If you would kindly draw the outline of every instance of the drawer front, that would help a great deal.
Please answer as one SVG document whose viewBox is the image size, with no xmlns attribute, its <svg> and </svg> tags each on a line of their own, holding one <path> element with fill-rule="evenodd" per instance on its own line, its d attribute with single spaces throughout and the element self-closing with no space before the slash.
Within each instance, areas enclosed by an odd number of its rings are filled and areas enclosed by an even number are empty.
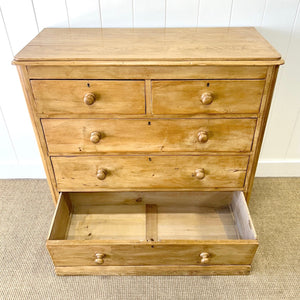
<svg viewBox="0 0 300 300">
<path fill-rule="evenodd" d="M 79 153 L 116 152 L 136 152 L 140 151 L 157 152 L 178 151 L 193 152 L 191 151 L 240 152 L 250 151 L 256 122 L 256 119 L 184 119 L 146 120 L 98 119 L 43 119 L 42 123 L 48 147 L 49 153 Z"/>
<path fill-rule="evenodd" d="M 59 241 L 55 244 L 48 241 L 47 247 L 53 260 L 55 266 L 97 266 L 120 265 L 217 265 L 228 264 L 232 265 L 239 264 L 251 264 L 254 255 L 257 248 L 257 241 L 250 242 L 235 241 L 219 243 L 215 242 L 209 243 L 201 243 L 193 242 L 193 244 L 163 244 L 155 243 L 155 245 L 140 245 L 136 244 L 126 245 L 104 245 L 96 241 L 92 244 L 84 245 L 84 243 L 78 245 L 78 241 L 74 241 L 71 245 L 64 245 L 63 240 L 60 246 Z M 209 253 L 208 260 L 205 264 L 201 262 L 203 253 Z M 96 260 L 98 256 L 95 254 L 101 254 L 100 260 Z"/>
<path fill-rule="evenodd" d="M 184 81 L 152 81 L 153 114 L 189 114 L 242 113 L 259 113 L 261 100 L 265 82 L 264 80 L 212 80 L 208 81 L 204 80 L 188 80 Z"/>
<path fill-rule="evenodd" d="M 113 113 L 124 114 L 145 114 L 145 100 L 144 81 L 126 81 L 92 80 L 88 81 L 82 80 L 31 80 L 32 87 L 36 103 L 36 108 L 38 113 L 51 114 L 79 114 L 83 113 L 94 114 L 109 114 Z"/>
<path fill-rule="evenodd" d="M 177 156 L 94 156 L 52 157 L 52 162 L 56 177 L 57 187 L 59 191 L 88 191 L 111 190 L 118 189 L 123 190 L 141 189 L 145 190 L 154 189 L 200 190 L 222 188 L 227 188 L 242 189 L 243 187 L 248 161 L 248 156 Z"/>
</svg>

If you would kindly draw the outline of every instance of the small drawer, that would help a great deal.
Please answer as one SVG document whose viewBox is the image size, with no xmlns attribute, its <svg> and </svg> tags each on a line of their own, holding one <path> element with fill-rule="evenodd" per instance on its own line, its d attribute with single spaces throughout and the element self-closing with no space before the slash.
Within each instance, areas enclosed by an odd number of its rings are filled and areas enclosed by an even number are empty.
<svg viewBox="0 0 300 300">
<path fill-rule="evenodd" d="M 259 112 L 265 80 L 200 80 L 170 81 L 152 81 L 153 114 L 157 114 L 223 114 L 227 113 L 236 114 L 250 113 L 255 114 Z"/>
<path fill-rule="evenodd" d="M 31 83 L 36 105 L 37 112 L 43 114 L 131 114 L 145 114 L 145 100 L 144 81 L 133 81 L 107 80 L 31 80 Z"/>
<path fill-rule="evenodd" d="M 187 156 L 181 155 L 164 156 L 160 155 L 155 156 L 137 155 L 105 156 L 87 156 L 53 157 L 51 158 L 55 174 L 58 191 L 86 191 L 123 190 L 135 190 L 137 189 L 148 190 L 154 189 L 159 190 L 168 190 L 172 189 L 183 190 L 214 190 L 220 188 L 243 189 L 248 160 L 249 156 L 211 156 L 191 155 Z"/>
<path fill-rule="evenodd" d="M 255 232 L 244 197 L 242 192 L 187 192 L 183 193 L 173 192 L 123 192 L 107 193 L 61 193 L 47 242 L 47 247 L 56 268 L 67 267 L 94 266 L 100 268 L 110 266 L 129 266 L 180 265 L 184 266 L 235 265 L 250 265 L 258 245 Z"/>
<path fill-rule="evenodd" d="M 252 142 L 256 123 L 256 119 L 152 119 L 138 120 L 134 119 L 130 120 L 126 119 L 42 119 L 42 123 L 47 143 L 49 153 L 52 155 L 63 154 L 73 154 L 117 152 L 176 152 L 180 151 L 185 152 L 205 151 L 224 152 L 246 152 L 251 150 Z"/>
</svg>

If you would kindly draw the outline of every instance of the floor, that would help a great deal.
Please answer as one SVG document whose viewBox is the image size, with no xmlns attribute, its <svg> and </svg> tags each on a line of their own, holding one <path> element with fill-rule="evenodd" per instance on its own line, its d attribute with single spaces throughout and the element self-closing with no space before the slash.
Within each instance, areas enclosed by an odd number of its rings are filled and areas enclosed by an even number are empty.
<svg viewBox="0 0 300 300">
<path fill-rule="evenodd" d="M 254 260 L 251 276 L 216 276 L 212 277 L 156 276 L 151 277 L 143 276 L 139 277 L 119 276 L 57 277 L 46 249 L 45 243 L 54 209 L 49 189 L 45 180 L 0 180 L 0 299 L 6 300 L 11 299 L 110 299 L 206 299 L 300 299 L 300 264 L 299 260 L 300 240 L 300 178 L 256 178 L 250 204 L 250 210 L 259 239 L 260 245 Z"/>
</svg>

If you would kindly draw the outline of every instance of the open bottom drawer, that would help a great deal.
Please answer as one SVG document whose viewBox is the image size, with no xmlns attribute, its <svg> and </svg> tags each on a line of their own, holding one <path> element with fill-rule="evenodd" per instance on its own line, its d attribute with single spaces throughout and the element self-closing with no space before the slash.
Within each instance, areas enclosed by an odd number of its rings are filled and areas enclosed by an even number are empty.
<svg viewBox="0 0 300 300">
<path fill-rule="evenodd" d="M 100 193 L 61 193 L 47 242 L 47 247 L 56 268 L 57 275 L 85 275 L 89 274 L 126 275 L 165 275 L 169 274 L 180 275 L 247 274 L 250 270 L 250 265 L 258 245 L 255 232 L 244 197 L 242 192 L 104 192 Z"/>
</svg>

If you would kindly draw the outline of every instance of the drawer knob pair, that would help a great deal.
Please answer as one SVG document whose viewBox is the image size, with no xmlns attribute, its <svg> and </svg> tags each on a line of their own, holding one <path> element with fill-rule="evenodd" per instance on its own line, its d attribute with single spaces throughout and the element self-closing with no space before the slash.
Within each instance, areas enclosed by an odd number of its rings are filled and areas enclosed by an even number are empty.
<svg viewBox="0 0 300 300">
<path fill-rule="evenodd" d="M 95 263 L 99 264 L 103 264 L 104 263 L 104 259 L 102 259 L 106 256 L 104 255 L 106 254 L 99 253 L 95 254 L 96 258 L 95 261 L 94 259 Z"/>
<path fill-rule="evenodd" d="M 207 264 L 210 260 L 209 256 L 210 257 L 209 253 L 205 252 L 204 252 L 200 254 L 201 259 L 201 263 L 203 264 Z"/>
<path fill-rule="evenodd" d="M 90 93 L 86 93 L 83 100 L 86 105 L 91 105 L 95 102 L 96 98 L 95 94 L 88 92 Z"/>
<path fill-rule="evenodd" d="M 195 175 L 197 179 L 201 180 L 205 178 L 205 172 L 204 168 L 200 168 L 195 170 Z"/>
<path fill-rule="evenodd" d="M 98 169 L 97 174 L 98 175 L 96 175 L 99 180 L 104 180 L 106 178 L 107 172 L 105 169 L 101 168 L 102 169 Z"/>
<path fill-rule="evenodd" d="M 206 143 L 208 140 L 208 132 L 206 131 L 199 131 L 198 134 L 198 141 L 201 143 Z"/>
<path fill-rule="evenodd" d="M 90 141 L 95 144 L 99 143 L 99 142 L 101 139 L 101 133 L 97 131 L 95 131 L 91 133 L 90 137 Z"/>
<path fill-rule="evenodd" d="M 210 92 L 206 92 L 202 94 L 201 97 L 201 101 L 203 105 L 208 105 L 212 103 L 214 98 L 212 93 Z"/>
</svg>

